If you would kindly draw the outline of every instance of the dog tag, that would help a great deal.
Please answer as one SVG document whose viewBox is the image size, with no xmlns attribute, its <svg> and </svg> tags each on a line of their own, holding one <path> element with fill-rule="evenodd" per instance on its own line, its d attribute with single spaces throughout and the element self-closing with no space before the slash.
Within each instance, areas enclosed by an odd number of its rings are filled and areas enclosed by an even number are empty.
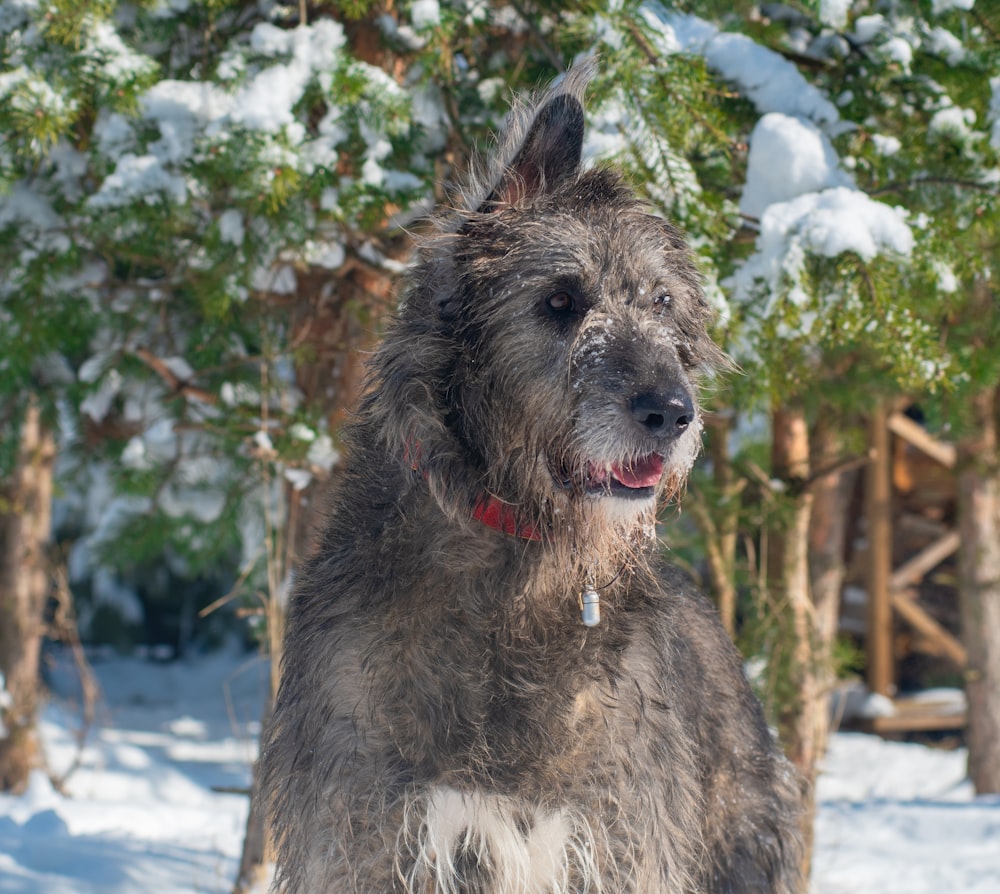
<svg viewBox="0 0 1000 894">
<path fill-rule="evenodd" d="M 588 587 L 582 594 L 582 621 L 585 626 L 592 627 L 599 625 L 601 619 L 600 610 L 600 598 L 598 593 L 593 589 Z"/>
</svg>

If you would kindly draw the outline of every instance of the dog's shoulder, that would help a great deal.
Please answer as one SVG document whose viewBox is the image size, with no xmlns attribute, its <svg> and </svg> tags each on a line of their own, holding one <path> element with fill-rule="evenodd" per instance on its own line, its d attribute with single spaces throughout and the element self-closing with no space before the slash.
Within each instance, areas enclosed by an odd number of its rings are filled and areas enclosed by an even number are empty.
<svg viewBox="0 0 1000 894">
<path fill-rule="evenodd" d="M 651 615 L 655 616 L 661 625 L 666 626 L 670 635 L 682 635 L 686 637 L 697 637 L 705 647 L 714 644 L 728 651 L 732 650 L 732 645 L 721 624 L 716 606 L 702 593 L 689 575 L 679 567 L 663 560 L 652 563 L 643 582 Z"/>
<path fill-rule="evenodd" d="M 631 661 L 656 662 L 664 680 L 683 681 L 683 686 L 676 686 L 669 699 L 674 708 L 688 712 L 693 725 L 722 723 L 727 711 L 730 715 L 725 725 L 734 727 L 748 723 L 766 738 L 766 730 L 759 704 L 753 696 L 745 672 L 743 659 L 721 622 L 715 606 L 683 571 L 663 561 L 653 566 L 644 580 L 646 591 L 639 617 L 632 626 Z"/>
</svg>

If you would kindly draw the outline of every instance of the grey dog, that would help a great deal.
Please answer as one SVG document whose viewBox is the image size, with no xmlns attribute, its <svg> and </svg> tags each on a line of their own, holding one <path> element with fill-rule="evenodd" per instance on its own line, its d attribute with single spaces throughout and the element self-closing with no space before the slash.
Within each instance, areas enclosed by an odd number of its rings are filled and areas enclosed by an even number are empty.
<svg viewBox="0 0 1000 894">
<path fill-rule="evenodd" d="M 582 168 L 583 91 L 591 70 L 576 67 L 539 101 L 516 108 L 492 158 L 422 246 L 397 317 L 373 359 L 366 394 L 345 439 L 346 459 L 317 551 L 301 571 L 290 604 L 280 691 L 261 755 L 262 779 L 278 856 L 274 891 L 290 894 L 505 894 L 757 892 L 791 894 L 800 890 L 799 783 L 774 743 L 735 652 L 709 604 L 659 559 L 654 527 L 657 504 L 681 486 L 700 447 L 701 422 L 694 389 L 699 372 L 723 359 L 705 332 L 710 313 L 682 235 L 646 209 L 613 170 Z"/>
</svg>

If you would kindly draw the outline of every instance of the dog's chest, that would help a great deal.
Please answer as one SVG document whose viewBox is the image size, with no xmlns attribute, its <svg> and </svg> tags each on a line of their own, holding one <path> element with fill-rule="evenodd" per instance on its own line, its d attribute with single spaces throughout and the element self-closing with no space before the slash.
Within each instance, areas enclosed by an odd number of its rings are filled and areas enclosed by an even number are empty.
<svg viewBox="0 0 1000 894">
<path fill-rule="evenodd" d="M 546 808 L 531 802 L 481 790 L 461 791 L 442 784 L 428 788 L 411 806 L 410 815 L 420 817 L 419 825 L 406 836 L 409 861 L 404 873 L 412 890 L 459 891 L 472 889 L 499 893 L 544 894 L 554 891 L 576 890 L 577 883 L 597 879 L 597 842 L 601 836 L 584 817 L 564 808 Z"/>
<path fill-rule="evenodd" d="M 517 787 L 522 779 L 537 779 L 540 774 L 570 775 L 588 749 L 597 748 L 610 727 L 618 724 L 618 710 L 601 709 L 601 692 L 610 689 L 609 670 L 596 648 L 581 648 L 577 637 L 545 642 L 522 636 L 513 643 L 494 633 L 465 629 L 457 619 L 445 619 L 430 629 L 411 629 L 379 646 L 381 670 L 372 681 L 372 697 L 384 728 L 391 731 L 394 749 L 408 758 L 424 778 L 458 778 L 472 782 L 483 781 L 509 789 Z"/>
</svg>

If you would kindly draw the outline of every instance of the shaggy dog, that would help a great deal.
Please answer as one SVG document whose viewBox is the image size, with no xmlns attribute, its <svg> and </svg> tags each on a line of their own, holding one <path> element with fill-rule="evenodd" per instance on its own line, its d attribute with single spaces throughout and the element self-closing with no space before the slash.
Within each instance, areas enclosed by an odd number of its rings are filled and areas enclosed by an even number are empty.
<svg viewBox="0 0 1000 894">
<path fill-rule="evenodd" d="M 344 436 L 346 460 L 317 552 L 301 571 L 290 605 L 281 687 L 262 753 L 263 786 L 278 850 L 274 891 L 289 894 L 488 894 L 797 892 L 800 887 L 799 782 L 773 742 L 733 648 L 709 604 L 661 560 L 654 533 L 656 505 L 681 485 L 699 448 L 701 425 L 694 387 L 697 372 L 721 360 L 705 329 L 710 315 L 682 234 L 640 204 L 618 174 L 606 169 L 582 170 L 583 90 L 590 71 L 577 67 L 539 102 L 515 111 L 492 161 L 421 249 L 397 318 L 371 363 L 369 384 L 356 420 Z"/>
</svg>

